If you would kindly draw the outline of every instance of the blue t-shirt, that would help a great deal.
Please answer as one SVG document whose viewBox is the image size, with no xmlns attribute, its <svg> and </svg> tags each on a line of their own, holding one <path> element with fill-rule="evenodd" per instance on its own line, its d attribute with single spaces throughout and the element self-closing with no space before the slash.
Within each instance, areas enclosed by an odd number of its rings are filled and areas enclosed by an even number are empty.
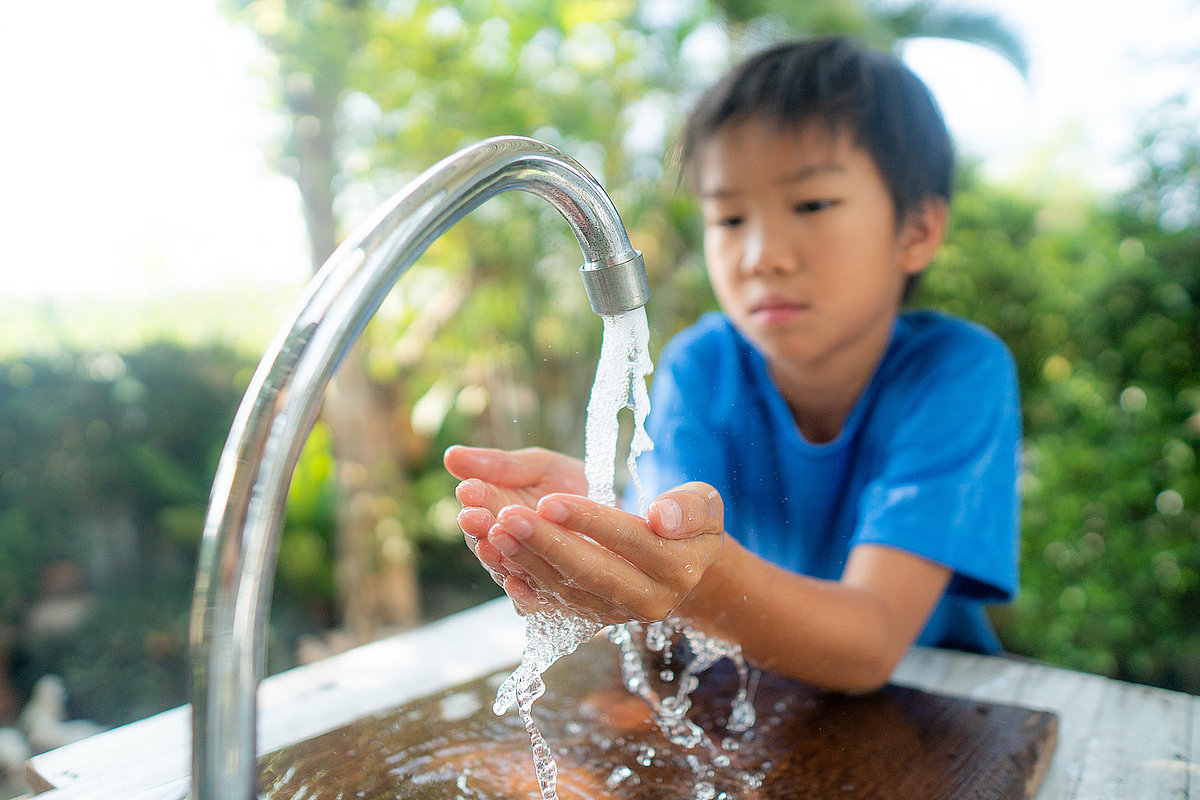
<svg viewBox="0 0 1200 800">
<path fill-rule="evenodd" d="M 839 580 L 852 547 L 863 542 L 900 548 L 951 568 L 951 582 L 918 640 L 922 644 L 994 652 L 1001 647 L 981 607 L 986 602 L 1012 599 L 1017 587 L 1018 515 L 1017 482 L 1020 424 L 1015 368 L 1009 351 L 997 337 L 979 326 L 933 311 L 902 313 L 882 361 L 836 440 L 814 445 L 803 438 L 786 403 L 769 376 L 765 360 L 720 313 L 709 313 L 666 345 L 656 367 L 647 429 L 655 447 L 638 460 L 639 473 L 649 499 L 691 479 L 713 484 L 724 500 L 726 531 L 757 555 L 793 571 L 824 579 Z"/>
</svg>

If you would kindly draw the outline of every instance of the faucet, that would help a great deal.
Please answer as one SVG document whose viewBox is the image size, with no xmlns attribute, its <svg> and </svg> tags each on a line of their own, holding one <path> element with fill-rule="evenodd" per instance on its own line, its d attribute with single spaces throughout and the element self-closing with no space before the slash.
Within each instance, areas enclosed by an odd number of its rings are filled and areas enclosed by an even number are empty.
<svg viewBox="0 0 1200 800">
<path fill-rule="evenodd" d="M 252 800 L 256 797 L 257 687 L 264 674 L 267 622 L 287 490 L 302 447 L 316 420 L 324 391 L 337 368 L 397 280 L 442 233 L 489 198 L 512 188 L 530 192 L 550 202 L 567 219 L 586 259 L 580 270 L 592 309 L 599 315 L 616 316 L 644 305 L 650 295 L 642 254 L 631 248 L 626 231 L 608 195 L 582 166 L 546 144 L 527 138 L 506 136 L 489 139 L 464 149 L 434 165 L 380 207 L 336 249 L 309 284 L 290 317 L 271 342 L 238 409 L 216 471 L 203 531 L 190 621 L 192 730 L 192 797 L 196 800 Z"/>
</svg>

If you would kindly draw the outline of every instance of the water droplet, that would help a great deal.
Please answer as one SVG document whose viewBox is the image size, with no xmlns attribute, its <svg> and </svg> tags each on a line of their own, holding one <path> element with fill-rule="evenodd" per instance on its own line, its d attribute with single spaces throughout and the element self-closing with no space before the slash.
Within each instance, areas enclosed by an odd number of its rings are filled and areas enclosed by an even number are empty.
<svg viewBox="0 0 1200 800">
<path fill-rule="evenodd" d="M 607 788 L 614 789 L 621 784 L 627 782 L 635 784 L 641 781 L 633 770 L 626 766 L 618 766 L 612 770 L 605 782 Z"/>
</svg>

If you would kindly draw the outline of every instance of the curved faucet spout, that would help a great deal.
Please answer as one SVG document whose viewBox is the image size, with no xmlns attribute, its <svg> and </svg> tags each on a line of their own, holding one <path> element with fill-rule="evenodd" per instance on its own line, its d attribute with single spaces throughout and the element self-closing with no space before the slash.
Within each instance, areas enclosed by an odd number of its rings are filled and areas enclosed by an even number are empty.
<svg viewBox="0 0 1200 800">
<path fill-rule="evenodd" d="M 263 358 L 238 411 L 217 469 L 202 539 L 189 634 L 192 651 L 192 796 L 198 800 L 252 800 L 255 796 L 257 719 L 256 690 L 264 672 L 267 618 L 287 492 L 296 461 L 317 416 L 324 391 L 336 369 L 397 280 L 439 235 L 480 204 L 501 192 L 515 188 L 542 196 L 563 214 L 578 239 L 585 261 L 581 271 L 592 307 L 599 314 L 616 315 L 644 305 L 649 295 L 644 266 L 607 194 L 581 166 L 547 145 L 520 137 L 498 137 L 469 147 L 433 166 L 385 204 L 335 251 L 316 276 Z"/>
</svg>

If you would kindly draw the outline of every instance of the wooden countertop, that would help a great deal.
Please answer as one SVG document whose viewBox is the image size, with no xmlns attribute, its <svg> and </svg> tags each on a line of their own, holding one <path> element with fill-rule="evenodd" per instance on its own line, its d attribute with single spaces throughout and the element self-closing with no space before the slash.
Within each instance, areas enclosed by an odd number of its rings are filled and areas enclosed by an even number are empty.
<svg viewBox="0 0 1200 800">
<path fill-rule="evenodd" d="M 914 647 L 895 672 L 893 683 L 948 695 L 1052 711 L 1059 715 L 1058 745 L 1036 800 L 1200 798 L 1200 697 L 1137 685 L 1006 657 L 989 657 Z M 416 630 L 394 636 L 264 680 L 260 690 L 260 752 L 269 752 L 328 731 L 370 714 L 498 670 L 519 661 L 524 627 L 506 599 L 501 598 Z M 187 794 L 190 765 L 190 709 L 181 707 L 33 758 L 28 772 L 41 800 L 178 800 Z"/>
</svg>

